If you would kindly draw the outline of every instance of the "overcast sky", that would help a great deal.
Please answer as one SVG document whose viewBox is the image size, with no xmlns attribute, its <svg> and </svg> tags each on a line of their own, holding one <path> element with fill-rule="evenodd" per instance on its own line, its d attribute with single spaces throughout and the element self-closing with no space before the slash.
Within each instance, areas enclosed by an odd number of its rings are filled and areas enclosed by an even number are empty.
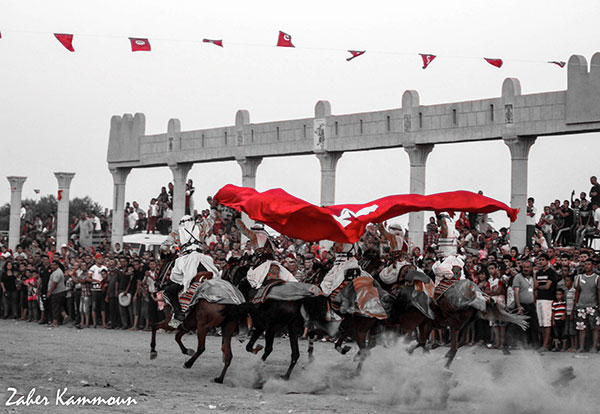
<svg viewBox="0 0 600 414">
<path fill-rule="evenodd" d="M 422 105 L 498 97 L 505 77 L 518 77 L 524 94 L 566 89 L 567 70 L 543 62 L 568 59 L 571 54 L 582 54 L 589 60 L 598 49 L 598 20 L 600 13 L 597 1 L 411 1 L 296 1 L 94 1 L 0 0 L 0 129 L 4 150 L 0 152 L 0 175 L 27 175 L 23 197 L 35 197 L 33 190 L 57 194 L 55 171 L 75 171 L 71 195 L 89 196 L 112 209 L 112 178 L 105 163 L 111 115 L 140 112 L 146 115 L 146 134 L 166 132 L 168 119 L 180 118 L 183 130 L 233 125 L 237 109 L 248 109 L 252 123 L 314 116 L 314 104 L 322 98 L 331 101 L 333 115 L 401 107 L 402 93 L 408 89 L 418 90 Z M 510 203 L 510 158 L 508 148 L 501 141 L 435 146 L 427 165 L 427 193 L 455 190 L 483 190 L 485 194 Z M 539 138 L 530 153 L 529 191 L 541 206 L 556 198 L 567 199 L 572 189 L 588 192 L 590 175 L 598 174 L 599 134 Z M 357 203 L 392 194 L 409 192 L 409 158 L 402 149 L 347 153 L 338 162 L 336 196 L 337 203 Z M 265 159 L 257 171 L 257 190 L 279 187 L 310 202 L 319 203 L 320 170 L 316 156 Z M 235 162 L 196 164 L 188 176 L 195 181 L 197 206 L 226 183 L 241 184 L 241 170 Z M 139 201 L 144 207 L 172 177 L 169 168 L 133 170 L 128 179 L 126 199 Z M 128 37 L 150 37 L 152 53 L 131 53 Z M 53 36 L 52 32 L 75 33 L 75 54 L 65 50 Z M 290 34 L 297 49 L 267 47 L 275 44 L 279 29 Z M 427 70 L 422 70 L 419 52 L 440 55 Z M 481 56 L 505 58 L 505 65 L 499 70 L 482 61 Z M 347 49 L 368 50 L 365 55 L 346 63 Z M 196 42 L 204 38 L 224 39 L 225 48 Z M 0 203 L 9 202 L 10 190 L 6 180 Z M 507 218 L 497 215 L 497 224 L 507 224 Z"/>
</svg>

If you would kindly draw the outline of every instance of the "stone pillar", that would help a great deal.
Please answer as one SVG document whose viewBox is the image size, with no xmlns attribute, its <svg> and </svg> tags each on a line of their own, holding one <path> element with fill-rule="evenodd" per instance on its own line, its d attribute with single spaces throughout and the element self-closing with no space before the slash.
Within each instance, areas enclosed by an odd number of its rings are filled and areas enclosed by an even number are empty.
<svg viewBox="0 0 600 414">
<path fill-rule="evenodd" d="M 173 174 L 174 193 L 173 194 L 173 217 L 172 221 L 173 229 L 177 228 L 179 221 L 185 214 L 185 195 L 187 176 L 194 163 L 179 163 L 177 164 L 170 164 L 169 167 Z"/>
<path fill-rule="evenodd" d="M 404 150 L 408 153 L 410 162 L 410 194 L 425 194 L 426 172 L 426 161 L 429 154 L 433 149 L 433 144 L 415 144 L 404 146 Z M 409 236 L 410 240 L 414 246 L 423 249 L 424 225 L 424 211 L 409 213 Z"/>
<path fill-rule="evenodd" d="M 321 206 L 327 206 L 335 204 L 335 185 L 336 169 L 337 163 L 343 154 L 343 152 L 320 152 L 315 154 L 320 161 L 321 169 Z"/>
<path fill-rule="evenodd" d="M 528 184 L 528 157 L 531 146 L 535 143 L 536 137 L 524 136 L 514 136 L 510 137 L 503 137 L 504 142 L 509 148 L 511 156 L 511 207 L 520 209 L 518 216 L 516 221 L 510 224 L 510 242 L 511 246 L 517 246 L 521 252 L 526 244 L 526 219 Z"/>
<path fill-rule="evenodd" d="M 20 238 L 21 223 L 20 222 L 20 215 L 22 196 L 22 187 L 27 178 L 28 177 L 9 176 L 7 178 L 10 184 L 11 194 L 9 229 L 9 249 L 15 250 Z"/>
<path fill-rule="evenodd" d="M 70 191 L 70 185 L 75 173 L 59 172 L 54 173 L 58 181 L 58 186 L 59 194 L 61 194 L 61 198 L 58 202 L 57 213 L 57 240 L 56 238 L 57 251 L 60 251 L 60 247 L 68 242 L 69 224 L 69 213 Z"/>
<path fill-rule="evenodd" d="M 258 167 L 262 161 L 262 157 L 250 157 L 246 158 L 240 158 L 236 160 L 240 166 L 242 170 L 242 186 L 247 187 L 256 188 L 256 172 Z"/>
<path fill-rule="evenodd" d="M 114 249 L 115 243 L 119 243 L 123 248 L 124 220 L 125 194 L 127 176 L 131 172 L 131 168 L 109 168 L 110 171 L 113 177 L 113 206 L 112 225 L 111 244 Z"/>
</svg>

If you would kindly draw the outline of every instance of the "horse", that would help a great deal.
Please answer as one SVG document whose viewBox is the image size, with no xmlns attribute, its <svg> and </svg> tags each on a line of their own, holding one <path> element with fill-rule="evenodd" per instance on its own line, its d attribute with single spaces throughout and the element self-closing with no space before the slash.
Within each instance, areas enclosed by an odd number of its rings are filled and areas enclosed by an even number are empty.
<svg viewBox="0 0 600 414">
<path fill-rule="evenodd" d="M 214 382 L 222 383 L 233 356 L 231 346 L 231 339 L 238 331 L 238 325 L 241 321 L 245 322 L 245 318 L 248 313 L 248 308 L 247 304 L 237 305 L 228 305 L 212 303 L 200 298 L 198 303 L 189 311 L 185 319 L 176 329 L 168 325 L 172 315 L 172 307 L 165 301 L 165 319 L 153 325 L 152 330 L 150 359 L 157 359 L 156 342 L 156 333 L 159 328 L 168 331 L 176 330 L 175 340 L 179 346 L 182 353 L 191 357 L 184 363 L 184 368 L 188 369 L 192 367 L 197 358 L 204 352 L 206 336 L 210 330 L 220 326 L 222 335 L 223 368 L 219 377 L 214 378 Z M 159 269 L 159 285 L 164 285 L 172 268 L 173 257 L 162 258 Z M 197 332 L 198 345 L 196 351 L 186 348 L 182 341 L 183 335 L 195 329 Z M 195 282 L 207 277 L 210 273 L 200 264 L 198 268 L 198 272 L 192 282 Z"/>
<path fill-rule="evenodd" d="M 490 300 L 480 299 L 480 306 L 485 305 L 485 312 L 471 304 L 459 310 L 448 295 L 443 294 L 434 302 L 425 301 L 429 304 L 429 309 L 424 309 L 423 303 L 417 306 L 413 293 L 414 285 L 407 284 L 400 288 L 392 309 L 392 313 L 389 323 L 400 327 L 405 332 L 413 331 L 418 327 L 419 334 L 417 344 L 409 350 L 409 354 L 421 346 L 426 351 L 426 342 L 432 329 L 449 328 L 451 343 L 450 349 L 445 356 L 448 360 L 445 366 L 449 368 L 458 350 L 458 338 L 462 329 L 475 319 L 497 320 L 516 324 L 522 328 L 527 326 L 526 317 L 510 313 L 503 310 L 494 302 Z M 474 283 L 466 281 L 474 296 L 478 289 Z M 409 281 L 413 281 L 414 274 L 421 273 L 424 282 L 428 277 L 420 272 L 414 272 Z M 424 314 L 424 310 L 429 314 Z"/>
<path fill-rule="evenodd" d="M 287 371 L 280 378 L 288 380 L 300 356 L 298 341 L 298 337 L 302 335 L 304 324 L 304 318 L 302 314 L 303 307 L 311 320 L 324 320 L 327 309 L 327 300 L 323 295 L 296 300 L 282 300 L 268 299 L 263 303 L 252 305 L 249 311 L 252 320 L 253 332 L 246 346 L 246 350 L 251 353 L 256 354 L 264 348 L 260 345 L 255 347 L 257 341 L 264 332 L 265 338 L 265 347 L 261 358 L 264 363 L 272 352 L 275 335 L 283 329 L 287 327 L 291 350 L 291 359 Z M 240 290 L 247 300 L 255 294 L 246 277 L 249 269 L 259 265 L 261 259 L 245 255 L 236 262 L 232 262 L 223 278 L 229 281 Z"/>
</svg>

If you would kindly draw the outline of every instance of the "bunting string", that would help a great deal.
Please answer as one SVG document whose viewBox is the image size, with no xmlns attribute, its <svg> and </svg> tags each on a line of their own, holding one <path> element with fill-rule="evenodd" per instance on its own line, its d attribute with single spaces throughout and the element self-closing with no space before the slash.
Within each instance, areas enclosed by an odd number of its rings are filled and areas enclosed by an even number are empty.
<svg viewBox="0 0 600 414">
<path fill-rule="evenodd" d="M 351 53 L 345 59 L 348 63 L 367 54 L 374 54 L 398 56 L 419 56 L 422 61 L 422 69 L 426 69 L 435 64 L 434 59 L 451 59 L 482 60 L 499 69 L 507 62 L 514 62 L 538 64 L 550 64 L 561 69 L 566 66 L 566 62 L 561 60 L 535 60 L 511 58 L 507 59 L 498 57 L 464 56 L 431 54 L 402 51 L 378 50 L 362 50 L 331 48 L 332 47 L 297 46 L 293 43 L 291 34 L 280 31 L 272 44 L 246 43 L 232 42 L 221 39 L 168 38 L 160 37 L 147 38 L 143 37 L 135 37 L 112 34 L 102 34 L 80 33 L 76 34 L 62 33 L 51 33 L 66 50 L 76 53 L 75 37 L 118 38 L 129 40 L 131 52 L 152 52 L 151 41 L 168 42 L 179 42 L 203 44 L 225 48 L 229 45 L 249 47 L 281 47 L 308 50 Z M 6 33 L 18 33 L 42 35 L 51 35 L 47 32 L 24 30 L 0 31 L 0 41 L 7 41 L 3 36 Z"/>
</svg>

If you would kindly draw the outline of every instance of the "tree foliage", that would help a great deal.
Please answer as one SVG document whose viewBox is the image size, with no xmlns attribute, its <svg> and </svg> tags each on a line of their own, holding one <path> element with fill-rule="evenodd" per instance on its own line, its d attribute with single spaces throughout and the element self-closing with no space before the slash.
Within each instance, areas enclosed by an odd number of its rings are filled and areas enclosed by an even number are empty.
<svg viewBox="0 0 600 414">
<path fill-rule="evenodd" d="M 52 195 L 44 195 L 39 200 L 27 199 L 22 200 L 23 205 L 28 204 L 31 206 L 33 217 L 39 216 L 43 221 L 52 214 L 56 215 L 58 203 L 56 196 Z M 74 215 L 78 217 L 84 212 L 88 214 L 94 212 L 98 215 L 102 214 L 104 210 L 102 206 L 97 202 L 93 200 L 88 196 L 81 198 L 74 198 L 70 200 L 69 207 L 69 223 Z M 0 230 L 8 231 L 10 216 L 10 203 L 7 203 L 0 207 Z"/>
</svg>

